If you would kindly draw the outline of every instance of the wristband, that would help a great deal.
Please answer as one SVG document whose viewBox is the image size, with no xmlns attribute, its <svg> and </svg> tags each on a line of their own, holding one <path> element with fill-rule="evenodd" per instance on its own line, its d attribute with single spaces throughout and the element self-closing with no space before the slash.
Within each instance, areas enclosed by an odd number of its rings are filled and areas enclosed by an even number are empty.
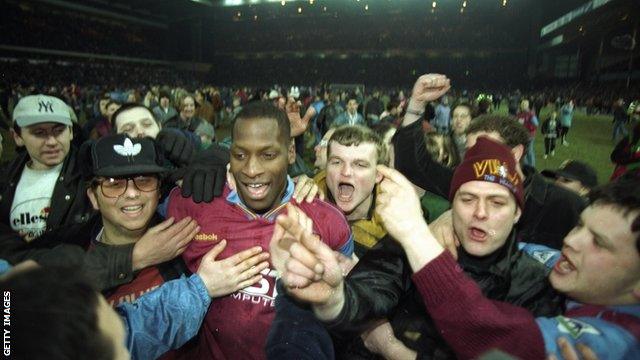
<svg viewBox="0 0 640 360">
<path fill-rule="evenodd" d="M 419 111 L 413 110 L 409 108 L 407 108 L 406 113 L 418 116 L 420 117 L 423 116 L 424 112 L 425 111 Z"/>
</svg>

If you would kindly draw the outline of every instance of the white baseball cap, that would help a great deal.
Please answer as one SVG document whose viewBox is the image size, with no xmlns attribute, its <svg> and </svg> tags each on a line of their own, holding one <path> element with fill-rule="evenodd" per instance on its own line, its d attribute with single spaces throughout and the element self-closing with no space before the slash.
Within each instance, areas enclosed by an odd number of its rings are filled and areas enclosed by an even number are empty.
<svg viewBox="0 0 640 360">
<path fill-rule="evenodd" d="M 72 120 L 70 115 L 69 108 L 61 99 L 47 95 L 39 94 L 26 96 L 21 99 L 15 107 L 13 113 L 13 119 L 19 127 L 26 127 L 40 123 L 51 122 L 60 123 L 68 126 L 72 126 Z"/>
</svg>

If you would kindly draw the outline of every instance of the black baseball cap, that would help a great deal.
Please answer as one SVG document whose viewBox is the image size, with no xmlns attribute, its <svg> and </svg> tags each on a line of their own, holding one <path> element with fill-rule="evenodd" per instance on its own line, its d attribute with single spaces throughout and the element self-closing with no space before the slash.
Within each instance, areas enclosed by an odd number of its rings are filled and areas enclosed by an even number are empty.
<svg viewBox="0 0 640 360">
<path fill-rule="evenodd" d="M 544 170 L 540 173 L 546 177 L 555 178 L 561 176 L 565 178 L 580 181 L 586 188 L 592 188 L 598 185 L 597 174 L 593 168 L 584 162 L 573 160 L 564 161 L 557 170 Z"/>
<path fill-rule="evenodd" d="M 137 138 L 133 139 L 124 134 L 115 134 L 103 137 L 97 140 L 91 147 L 91 153 L 94 176 L 115 177 L 120 177 L 141 174 L 164 174 L 167 170 L 161 166 L 161 159 L 154 142 L 152 138 Z"/>
</svg>

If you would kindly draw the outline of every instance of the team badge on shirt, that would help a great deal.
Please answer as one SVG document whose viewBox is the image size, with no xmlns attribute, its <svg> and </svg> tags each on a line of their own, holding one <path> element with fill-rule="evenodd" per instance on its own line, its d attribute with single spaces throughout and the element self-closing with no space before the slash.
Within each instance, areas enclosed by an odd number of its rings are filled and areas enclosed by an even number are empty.
<svg viewBox="0 0 640 360">
<path fill-rule="evenodd" d="M 578 320 L 561 316 L 558 316 L 558 330 L 563 333 L 571 335 L 575 340 L 584 334 L 589 334 L 598 335 L 602 334 L 595 327 L 585 322 Z"/>
</svg>

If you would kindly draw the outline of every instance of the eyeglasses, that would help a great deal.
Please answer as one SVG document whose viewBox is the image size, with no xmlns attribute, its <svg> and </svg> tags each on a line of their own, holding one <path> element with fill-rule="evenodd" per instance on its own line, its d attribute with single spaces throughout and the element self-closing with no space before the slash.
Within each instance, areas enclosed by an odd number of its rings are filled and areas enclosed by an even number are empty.
<svg viewBox="0 0 640 360">
<path fill-rule="evenodd" d="M 135 187 L 138 191 L 149 192 L 157 190 L 159 186 L 159 179 L 155 176 L 149 176 L 140 175 L 124 178 L 106 178 L 94 181 L 100 185 L 101 191 L 104 196 L 110 198 L 117 198 L 126 193 L 130 179 L 132 180 Z"/>
</svg>

